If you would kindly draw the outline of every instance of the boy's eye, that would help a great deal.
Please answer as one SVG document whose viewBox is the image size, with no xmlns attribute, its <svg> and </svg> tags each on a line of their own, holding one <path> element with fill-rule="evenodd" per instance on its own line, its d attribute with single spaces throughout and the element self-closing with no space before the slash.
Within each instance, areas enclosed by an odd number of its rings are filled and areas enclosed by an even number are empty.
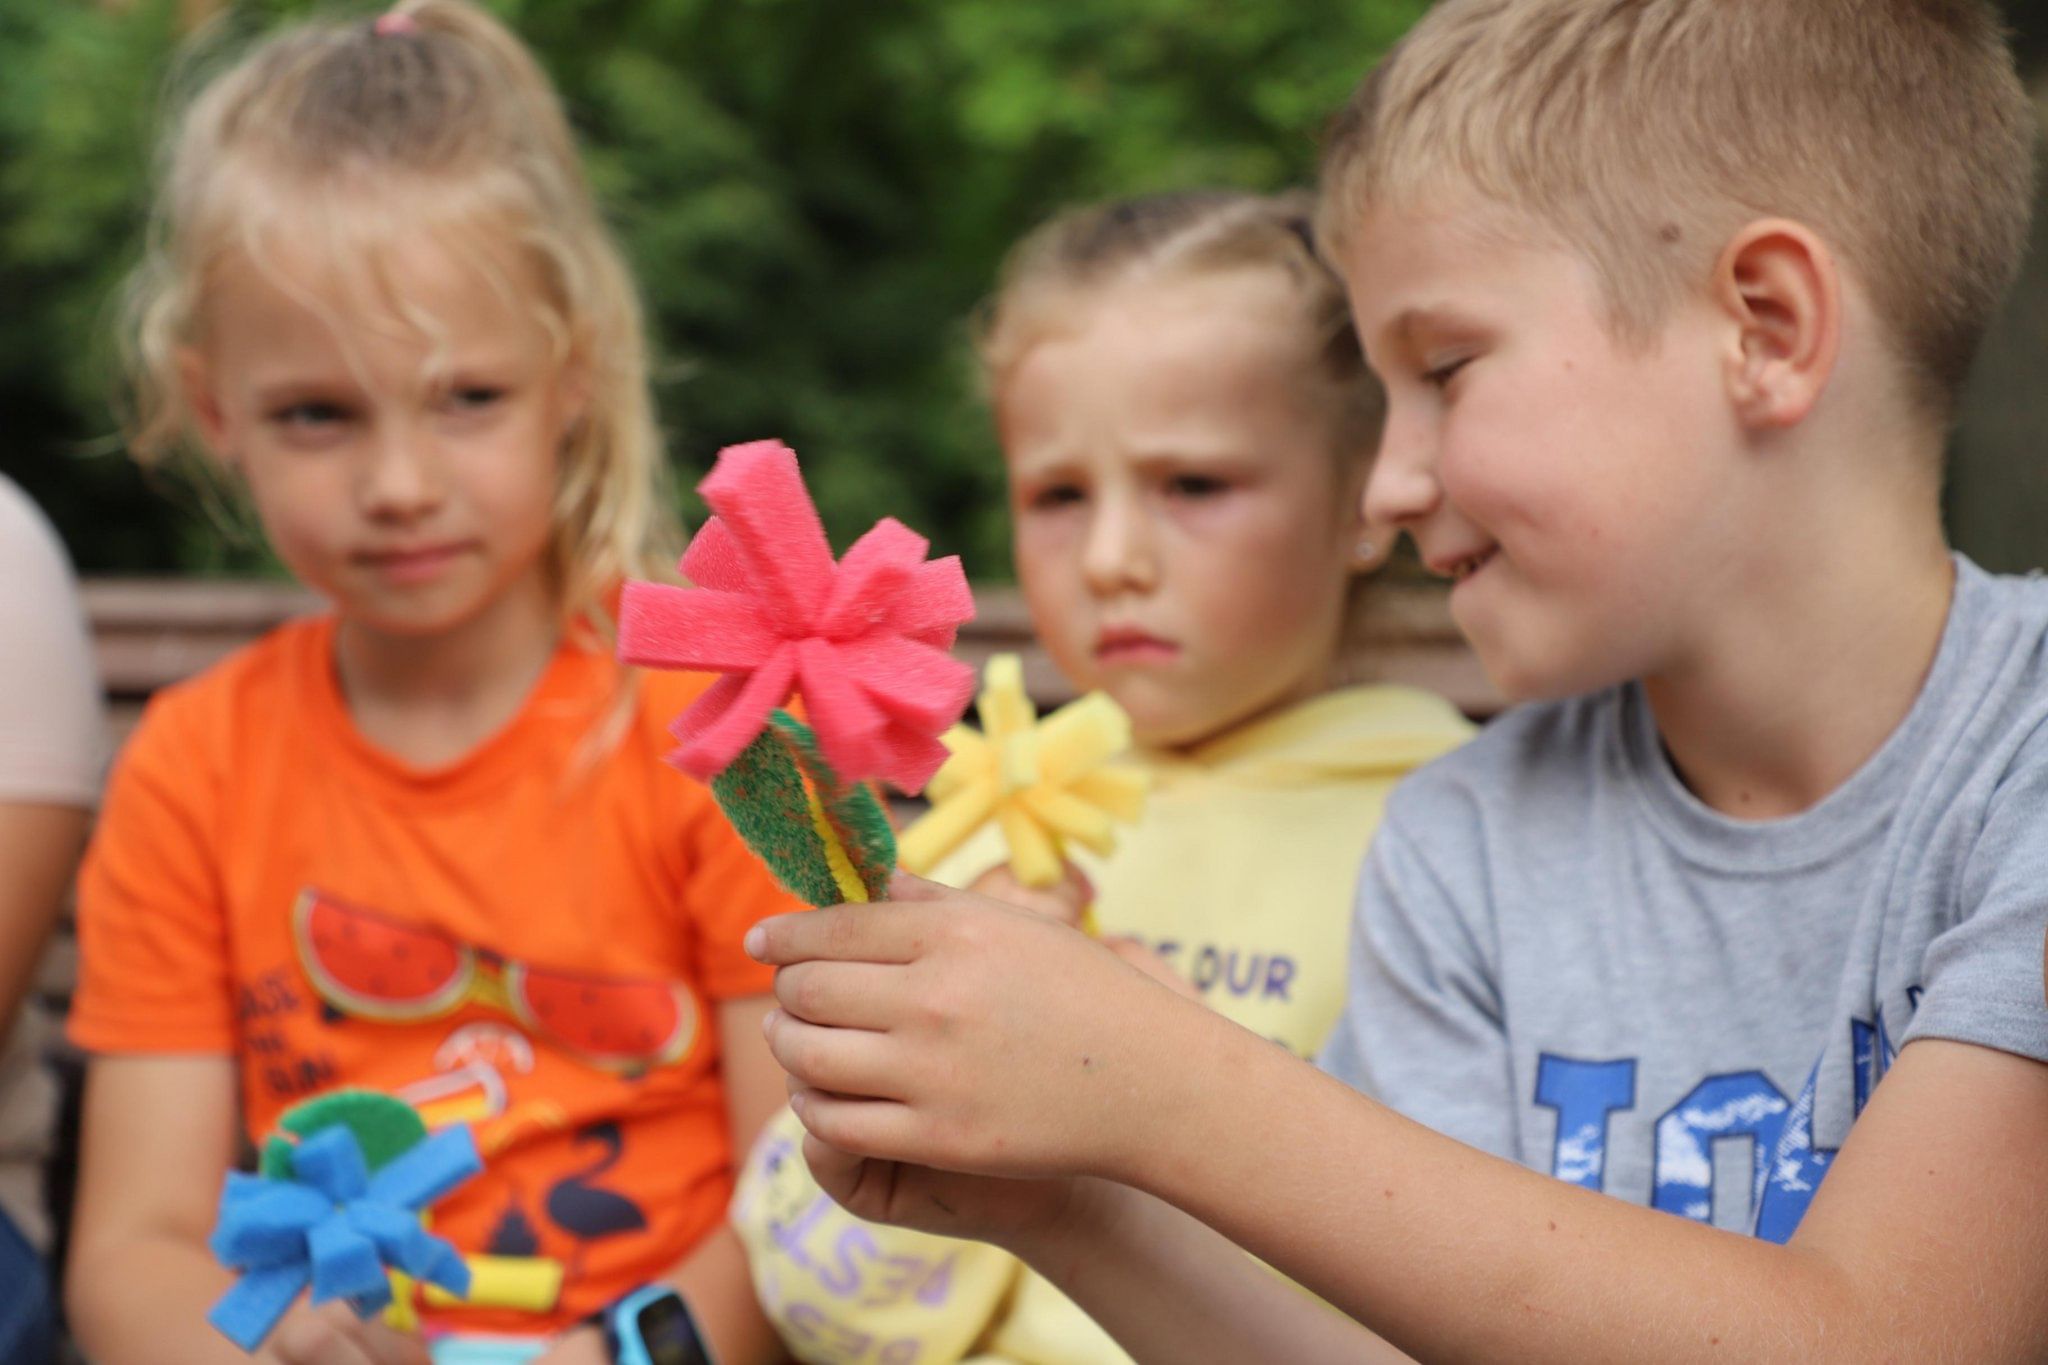
<svg viewBox="0 0 2048 1365">
<path fill-rule="evenodd" d="M 1424 381 L 1433 387 L 1441 388 L 1446 387 L 1455 376 L 1471 363 L 1473 357 L 1465 356 L 1437 366 L 1424 374 Z"/>
</svg>

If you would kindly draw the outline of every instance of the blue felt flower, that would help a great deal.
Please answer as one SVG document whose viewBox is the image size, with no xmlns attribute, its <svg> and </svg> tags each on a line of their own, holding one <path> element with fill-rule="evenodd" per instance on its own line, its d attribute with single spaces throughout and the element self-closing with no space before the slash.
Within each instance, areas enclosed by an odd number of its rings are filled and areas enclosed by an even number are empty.
<svg viewBox="0 0 2048 1365">
<path fill-rule="evenodd" d="M 461 1297 L 469 1290 L 469 1271 L 453 1245 L 426 1232 L 419 1216 L 426 1207 L 482 1168 L 479 1155 L 467 1128 L 448 1128 L 405 1151 L 372 1176 L 356 1136 L 346 1126 L 333 1126 L 304 1139 L 292 1150 L 293 1181 L 230 1172 L 210 1248 L 223 1264 L 242 1273 L 238 1282 L 210 1311 L 208 1321 L 245 1351 L 255 1351 L 299 1293 L 310 1285 L 313 1304 L 347 1298 L 360 1316 L 369 1318 L 390 1302 L 389 1268 L 438 1285 Z"/>
</svg>

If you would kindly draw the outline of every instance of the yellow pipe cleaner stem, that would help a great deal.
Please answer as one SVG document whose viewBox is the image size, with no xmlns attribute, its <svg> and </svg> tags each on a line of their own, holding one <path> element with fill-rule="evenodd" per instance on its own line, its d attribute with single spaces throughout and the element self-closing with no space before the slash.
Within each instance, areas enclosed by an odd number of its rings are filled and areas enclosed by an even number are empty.
<svg viewBox="0 0 2048 1365">
<path fill-rule="evenodd" d="M 814 787 L 806 783 L 806 797 L 813 825 L 822 843 L 828 867 L 846 903 L 864 903 L 870 899 L 864 884 L 856 872 L 847 851 L 827 818 L 821 801 Z"/>
</svg>

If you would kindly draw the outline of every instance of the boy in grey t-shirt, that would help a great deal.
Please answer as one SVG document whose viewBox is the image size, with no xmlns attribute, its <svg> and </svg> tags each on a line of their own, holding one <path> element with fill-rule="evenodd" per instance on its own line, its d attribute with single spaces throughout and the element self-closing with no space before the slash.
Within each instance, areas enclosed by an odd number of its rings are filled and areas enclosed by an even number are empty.
<svg viewBox="0 0 2048 1365">
<path fill-rule="evenodd" d="M 2048 1021 L 2038 976 L 2048 897 L 2048 582 L 1994 578 L 1958 558 L 1956 592 L 1931 670 L 1904 720 L 1857 772 L 1810 809 L 1775 820 L 1739 821 L 1702 803 L 1671 767 L 1641 684 L 1514 712 L 1395 792 L 1367 863 L 1350 982 L 1352 1002 L 1321 1059 L 1325 1069 L 1434 1129 L 1570 1181 L 1690 1218 L 1783 1241 L 1793 1232 L 1850 1126 L 1907 1041 L 1944 1038 L 2048 1060 Z"/>
<path fill-rule="evenodd" d="M 1357 992 L 1326 1061 L 1361 1094 L 1173 997 L 1074 934 L 969 897 L 907 884 L 892 904 L 795 916 L 756 928 L 756 954 L 783 967 L 769 1041 L 793 1077 L 819 1183 L 860 1215 L 1000 1240 L 1039 1267 L 1143 1361 L 1358 1361 L 1393 1345 L 1429 1360 L 2048 1360 L 2048 1019 L 2039 982 L 2048 899 L 2048 584 L 1988 577 L 1948 553 L 1938 505 L 1943 437 L 1965 370 L 2024 244 L 2035 120 L 1987 0 L 1439 0 L 1340 118 L 1324 169 L 1322 243 L 1346 272 L 1356 325 L 1390 404 L 1365 512 L 1410 533 L 1429 567 L 1454 580 L 1451 611 L 1503 691 L 1532 703 L 1396 794 L 1361 886 Z M 1236 1242 L 1351 1316 L 1346 1322 L 1247 1263 Z"/>
</svg>

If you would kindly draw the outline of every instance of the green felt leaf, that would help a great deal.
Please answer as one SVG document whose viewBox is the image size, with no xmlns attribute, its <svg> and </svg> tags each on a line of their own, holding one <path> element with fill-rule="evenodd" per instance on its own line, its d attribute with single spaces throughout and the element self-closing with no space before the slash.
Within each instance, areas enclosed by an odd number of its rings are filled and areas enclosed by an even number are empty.
<svg viewBox="0 0 2048 1365">
<path fill-rule="evenodd" d="M 279 1126 L 284 1135 L 273 1135 L 265 1141 L 260 1156 L 259 1173 L 275 1179 L 291 1179 L 292 1138 L 303 1139 L 338 1124 L 353 1131 L 372 1173 L 428 1137 L 425 1124 L 411 1106 L 380 1092 L 345 1088 L 297 1104 L 280 1116 Z"/>
<path fill-rule="evenodd" d="M 814 733 L 802 722 L 780 709 L 771 715 L 771 722 L 711 784 L 713 793 L 737 832 L 789 891 L 815 906 L 837 904 L 843 897 L 811 818 L 807 791 L 816 789 L 828 823 L 837 834 L 871 899 L 882 900 L 897 857 L 893 831 L 872 790 L 863 784 L 844 785 L 818 749 Z"/>
</svg>

